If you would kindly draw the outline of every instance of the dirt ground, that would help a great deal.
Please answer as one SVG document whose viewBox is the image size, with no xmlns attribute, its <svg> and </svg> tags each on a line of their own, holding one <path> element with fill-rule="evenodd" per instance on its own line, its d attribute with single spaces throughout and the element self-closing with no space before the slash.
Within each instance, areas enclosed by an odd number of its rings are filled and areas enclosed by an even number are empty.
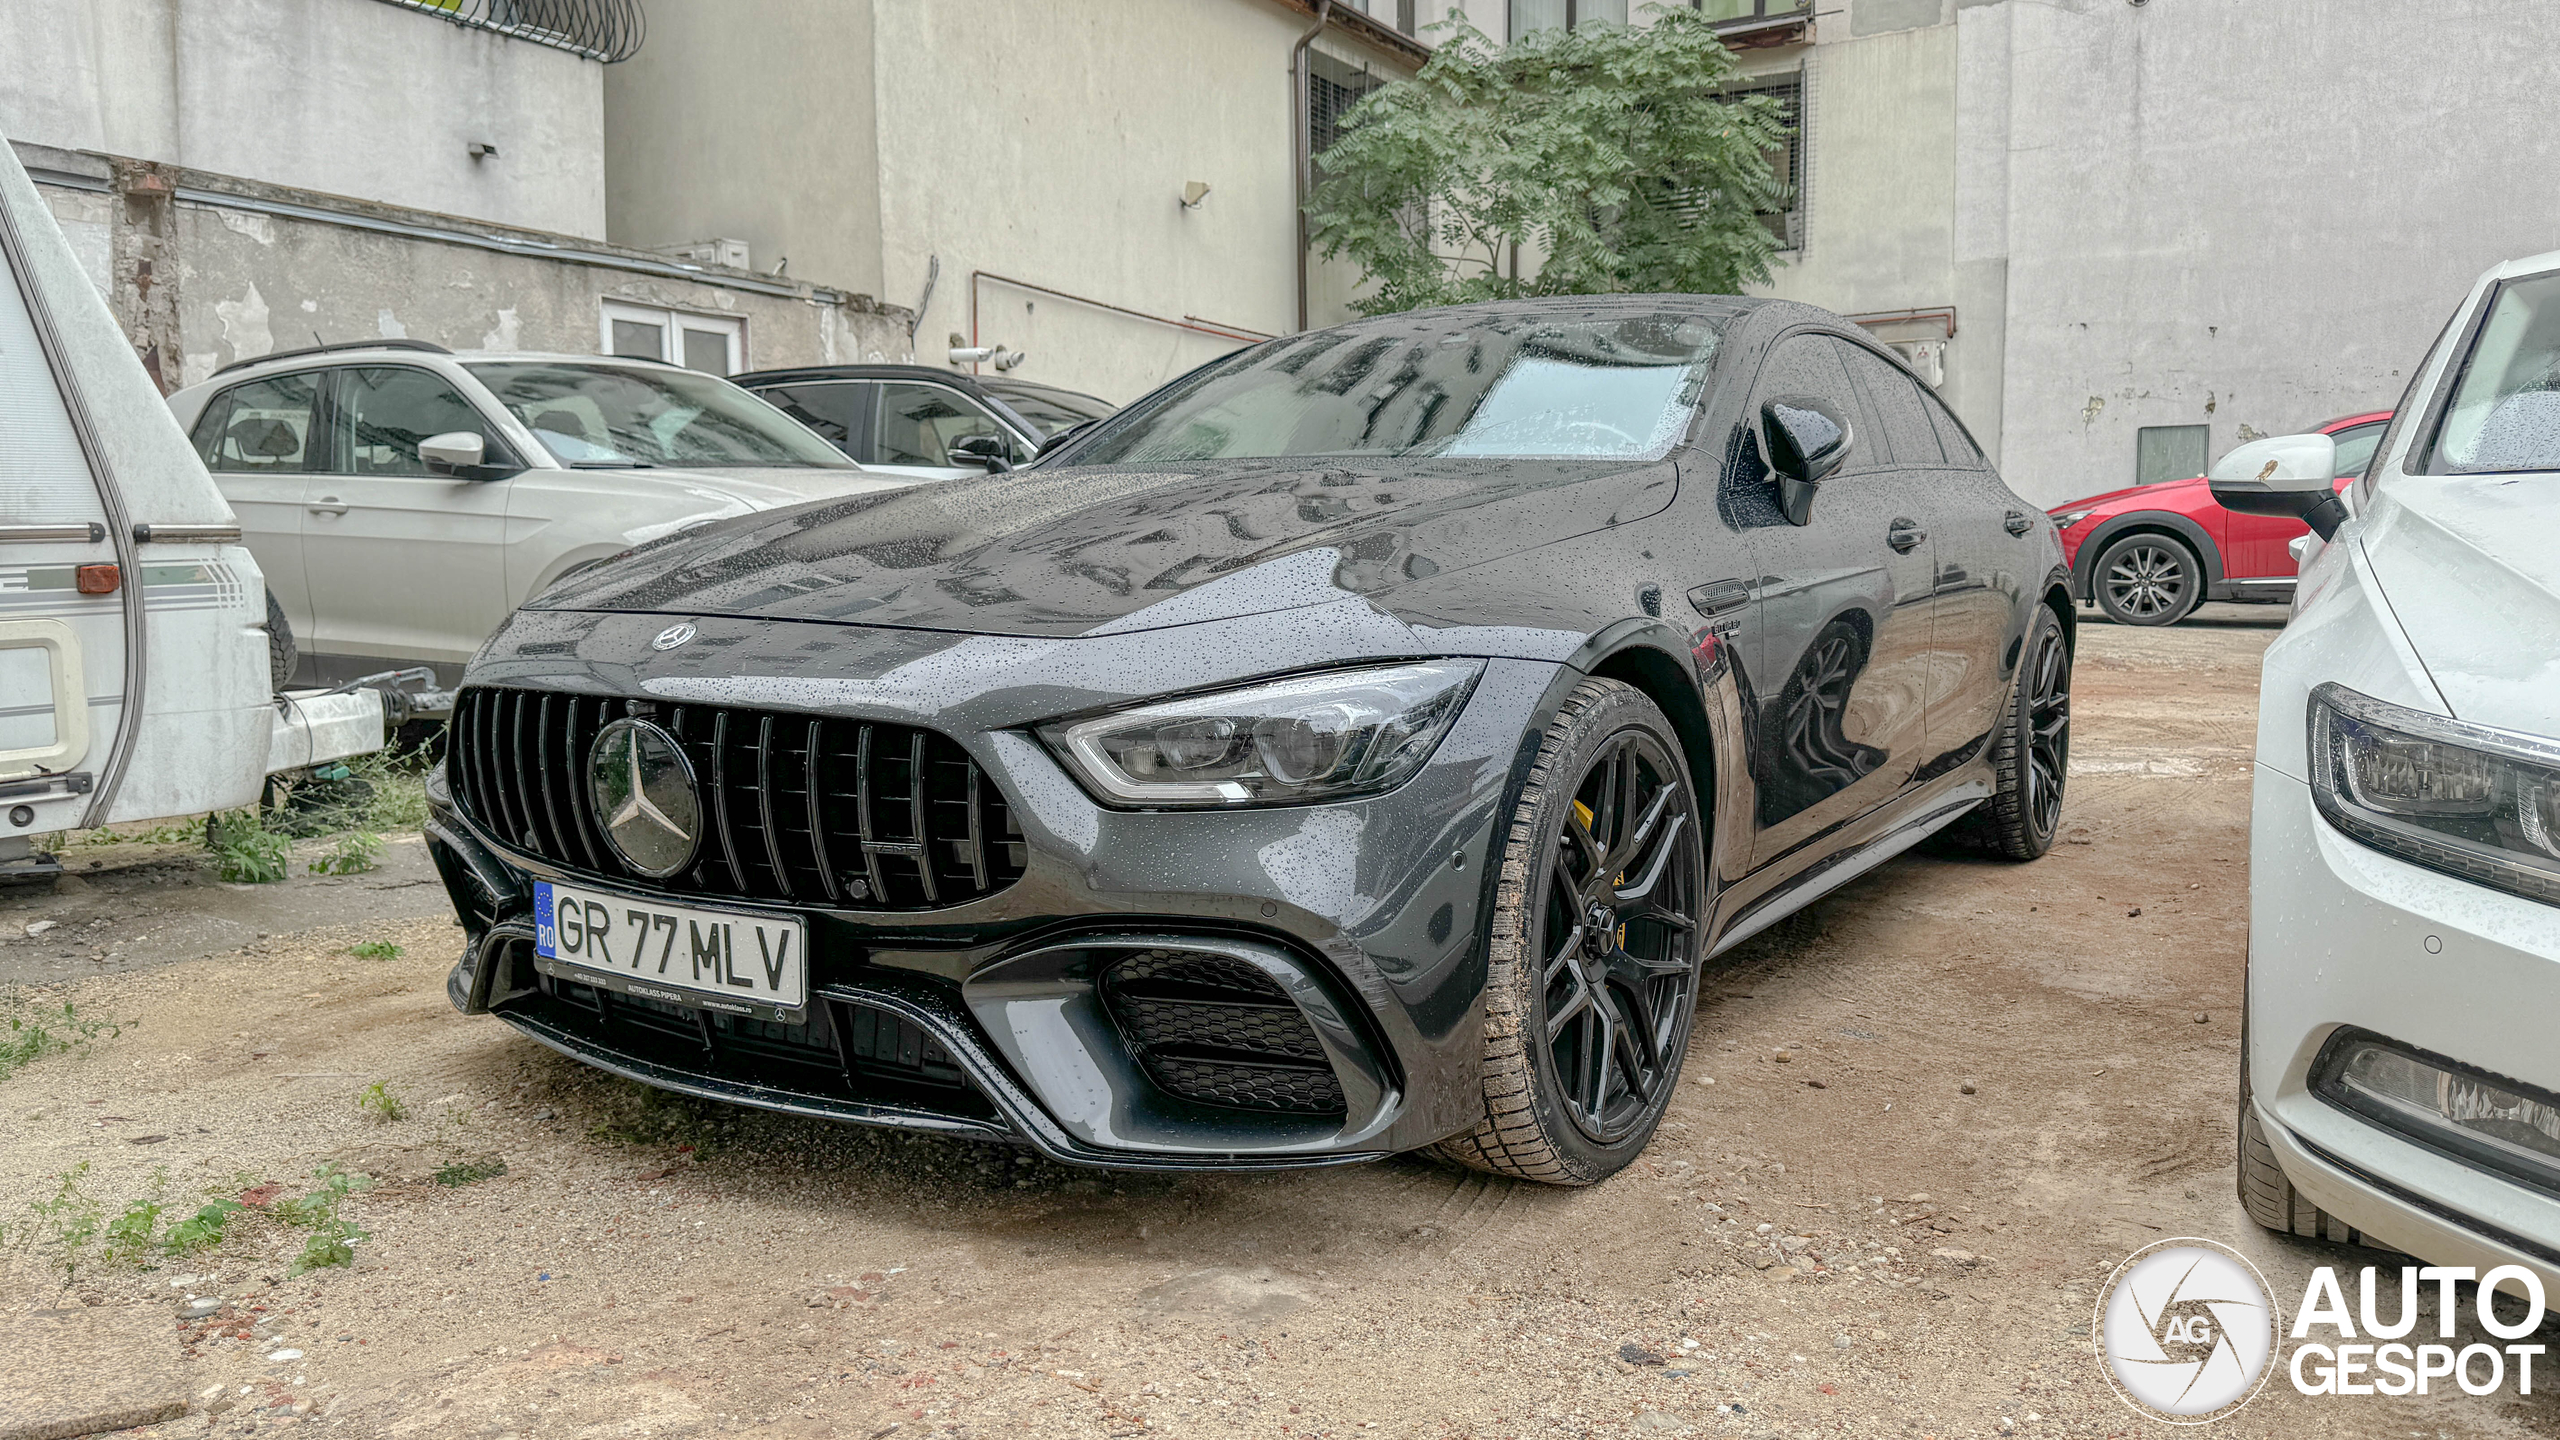
<svg viewBox="0 0 2560 1440">
<path fill-rule="evenodd" d="M 2219 606 L 2168 632 L 2083 624 L 2065 844 L 2026 868 L 1928 852 L 1892 864 L 1711 967 L 1680 1099 L 1645 1161 L 1600 1188 L 1571 1193 L 1489 1179 L 1422 1159 L 1264 1177 L 1143 1178 L 1077 1171 L 990 1146 L 903 1137 L 662 1098 L 557 1057 L 492 1020 L 455 1017 L 441 987 L 458 939 L 412 843 L 373 876 L 252 889 L 214 884 L 177 857 L 91 873 L 72 895 L 0 897 L 0 976 L 23 1000 L 131 1023 L 0 1080 L 0 1295 L 8 1397 L 21 1411 L 187 1401 L 193 1411 L 138 1434 L 227 1435 L 301 1426 L 357 1436 L 1396 1436 L 2107 1436 L 2156 1433 L 2111 1395 L 2087 1339 L 2096 1287 L 2132 1249 L 2169 1235 L 2216 1237 L 2252 1256 L 2289 1314 L 2311 1267 L 2372 1257 L 2259 1232 L 2233 1199 L 2233 1113 L 2246 916 L 2246 822 L 2258 660 L 2282 612 Z M 2541 1398 L 2305 1399 L 2279 1378 L 2220 1434 L 2489 1437 L 2560 1432 Z M 221 1196 L 263 1199 L 198 1259 L 56 1265 L 62 1173 L 85 1162 L 73 1188 L 114 1214 L 158 1185 L 176 1214 Z M 336 1212 L 366 1232 L 352 1267 L 288 1273 L 312 1233 L 278 1217 L 324 1163 L 374 1177 Z M 402 1119 L 368 1118 L 357 1095 L 378 1081 L 405 1106 Z"/>
</svg>

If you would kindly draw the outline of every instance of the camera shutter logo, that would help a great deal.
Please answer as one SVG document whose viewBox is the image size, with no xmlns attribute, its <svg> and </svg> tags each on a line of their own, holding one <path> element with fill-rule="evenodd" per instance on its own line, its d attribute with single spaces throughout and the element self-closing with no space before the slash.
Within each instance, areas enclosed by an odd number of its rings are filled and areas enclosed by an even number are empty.
<svg viewBox="0 0 2560 1440">
<path fill-rule="evenodd" d="M 636 719 L 621 719 L 604 726 L 590 748 L 588 778 L 594 814 L 611 848 L 632 869 L 650 878 L 663 878 L 684 868 L 696 851 L 700 829 L 700 809 L 693 769 L 674 737 L 656 725 Z"/>
<path fill-rule="evenodd" d="M 2231 1248 L 2209 1240 L 2183 1238 L 2160 1241 L 2134 1254 L 2117 1269 L 2099 1298 L 2094 1329 L 2102 1367 L 2122 1400 L 2145 1416 L 2174 1424 L 2201 1424 L 2229 1417 L 2256 1395 L 2274 1368 L 2281 1319 L 2264 1281 L 2250 1263 Z"/>
</svg>

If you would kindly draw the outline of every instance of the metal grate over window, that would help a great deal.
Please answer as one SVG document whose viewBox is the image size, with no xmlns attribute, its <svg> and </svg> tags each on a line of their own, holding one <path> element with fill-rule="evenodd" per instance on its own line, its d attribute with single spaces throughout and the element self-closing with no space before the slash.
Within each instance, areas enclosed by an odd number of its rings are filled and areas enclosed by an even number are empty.
<svg viewBox="0 0 2560 1440">
<path fill-rule="evenodd" d="M 639 52 L 645 37 L 645 17 L 640 0 L 378 0 L 384 3 L 427 13 L 461 25 L 567 50 L 607 64 L 628 60 Z"/>
<path fill-rule="evenodd" d="M 1361 100 L 1387 82 L 1364 66 L 1354 66 L 1318 51 L 1309 52 L 1309 156 L 1319 156 L 1340 137 L 1340 121 Z"/>
<path fill-rule="evenodd" d="M 1787 189 L 1785 209 L 1760 212 L 1760 218 L 1785 250 L 1801 250 L 1804 242 L 1805 147 L 1804 136 L 1804 86 L 1801 74 L 1746 83 L 1726 92 L 1723 99 L 1769 98 L 1780 104 L 1786 139 L 1769 155 L 1776 181 Z"/>
</svg>

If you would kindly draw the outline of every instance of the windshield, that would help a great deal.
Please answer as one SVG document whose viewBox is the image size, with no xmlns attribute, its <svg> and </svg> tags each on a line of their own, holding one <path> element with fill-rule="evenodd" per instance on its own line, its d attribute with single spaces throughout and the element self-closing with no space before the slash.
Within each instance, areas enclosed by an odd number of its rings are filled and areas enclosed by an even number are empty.
<svg viewBox="0 0 2560 1440">
<path fill-rule="evenodd" d="M 1406 314 L 1266 343 L 1197 371 L 1138 410 L 1125 412 L 1071 458 L 1079 464 L 1317 456 L 1650 459 L 1661 457 L 1686 429 L 1719 336 L 1721 319 L 1680 311 L 1584 314 L 1454 309 Z"/>
<path fill-rule="evenodd" d="M 563 362 L 482 362 L 467 366 L 564 466 L 598 468 L 681 466 L 692 468 L 765 467 L 857 468 L 841 452 L 770 405 L 718 377 L 686 370 L 593 365 Z"/>
<path fill-rule="evenodd" d="M 1094 397 L 1043 388 L 1033 388 L 981 381 L 982 387 L 1023 419 L 1032 423 L 1045 438 L 1090 421 L 1108 417 L 1117 408 Z"/>
<path fill-rule="evenodd" d="M 2426 473 L 2445 474 L 2560 470 L 2560 272 L 2507 281 L 2496 290 L 2467 357 L 2463 360 L 2431 450 Z"/>
</svg>

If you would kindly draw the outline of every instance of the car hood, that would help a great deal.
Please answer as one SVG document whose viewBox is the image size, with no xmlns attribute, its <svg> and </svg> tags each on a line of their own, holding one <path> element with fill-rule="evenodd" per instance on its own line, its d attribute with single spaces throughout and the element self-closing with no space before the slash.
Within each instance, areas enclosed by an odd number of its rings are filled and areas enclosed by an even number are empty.
<svg viewBox="0 0 2560 1440">
<path fill-rule="evenodd" d="M 2433 681 L 2456 718 L 2547 736 L 2560 736 L 2560 479 L 2551 476 L 2407 477 L 2387 481 L 2361 540 L 2378 585 Z"/>
<path fill-rule="evenodd" d="M 1315 466 L 1299 459 L 1208 464 L 1037 469 L 852 496 L 736 520 L 600 567 L 542 596 L 542 609 L 723 615 L 905 627 L 981 634 L 1066 637 L 1231 618 L 1364 595 L 1653 514 L 1668 504 L 1676 487 L 1674 466 L 1543 460 L 1430 460 Z"/>
<path fill-rule="evenodd" d="M 2047 507 L 2048 514 L 2101 508 L 2118 501 L 2137 496 L 2156 501 L 2166 500 L 2182 489 L 2205 483 L 2199 478 L 2161 482 L 2115 490 Z"/>
</svg>

